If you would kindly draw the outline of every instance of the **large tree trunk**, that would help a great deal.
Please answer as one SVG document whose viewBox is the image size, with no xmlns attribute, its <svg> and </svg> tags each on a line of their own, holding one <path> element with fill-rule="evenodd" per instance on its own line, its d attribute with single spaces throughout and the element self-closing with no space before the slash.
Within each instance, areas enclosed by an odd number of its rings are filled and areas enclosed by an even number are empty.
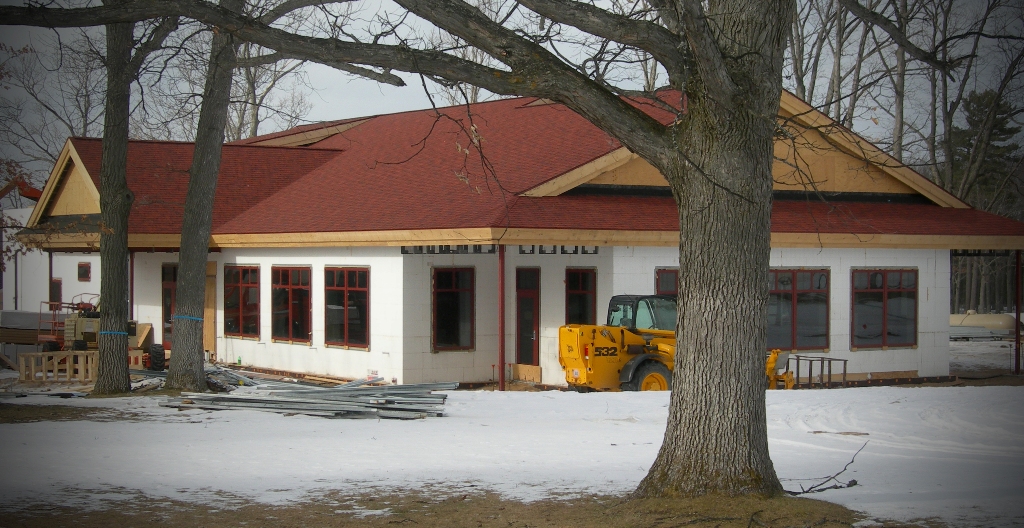
<svg viewBox="0 0 1024 528">
<path fill-rule="evenodd" d="M 670 183 L 679 207 L 680 250 L 677 348 L 668 421 L 663 444 L 650 471 L 634 493 L 637 497 L 702 495 L 708 493 L 777 495 L 782 489 L 768 452 L 765 403 L 766 309 L 770 248 L 770 219 L 772 196 L 773 135 L 781 93 L 780 76 L 765 72 L 782 64 L 773 58 L 781 52 L 786 16 L 775 22 L 783 27 L 766 29 L 764 21 L 786 12 L 785 2 L 771 7 L 747 7 L 750 18 L 734 20 L 717 38 L 726 56 L 742 54 L 735 47 L 760 50 L 758 59 L 732 66 L 730 73 L 738 89 L 728 104 L 697 78 L 688 89 L 689 111 L 678 124 L 679 156 L 673 165 L 659 167 Z"/>
<path fill-rule="evenodd" d="M 211 44 L 211 55 L 198 126 L 193 160 L 182 228 L 177 283 L 172 352 L 167 381 L 168 387 L 201 392 L 206 389 L 203 348 L 203 325 L 208 247 L 211 231 L 214 198 L 216 189 L 229 102 L 232 73 L 236 63 L 236 41 L 227 32 L 217 32 Z M 236 12 L 241 10 L 242 0 L 222 0 L 221 6 Z"/>
<path fill-rule="evenodd" d="M 93 393 L 108 394 L 129 392 L 127 319 L 128 314 L 128 219 L 134 198 L 126 182 L 130 85 L 135 73 L 130 64 L 133 45 L 133 22 L 106 25 L 106 46 L 107 87 L 100 175 L 101 183 L 101 219 L 102 227 L 100 236 L 101 272 L 101 313 L 97 376 Z"/>
</svg>

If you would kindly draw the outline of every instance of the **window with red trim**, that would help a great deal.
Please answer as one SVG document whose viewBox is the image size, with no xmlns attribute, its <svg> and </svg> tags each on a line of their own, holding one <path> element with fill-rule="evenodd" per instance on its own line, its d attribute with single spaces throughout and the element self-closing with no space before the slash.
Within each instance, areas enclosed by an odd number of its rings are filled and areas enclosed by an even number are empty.
<svg viewBox="0 0 1024 528">
<path fill-rule="evenodd" d="M 311 334 L 310 318 L 310 280 L 311 270 L 307 267 L 272 267 L 271 273 L 272 277 L 272 339 L 279 340 L 309 342 Z"/>
<path fill-rule="evenodd" d="M 432 298 L 433 302 L 433 342 L 434 350 L 465 350 L 473 348 L 475 335 L 474 306 L 474 270 L 470 268 L 434 268 L 433 273 Z"/>
<path fill-rule="evenodd" d="M 851 343 L 853 347 L 913 346 L 917 344 L 917 270 L 903 269 L 901 270 L 856 270 L 852 272 L 853 291 Z"/>
<path fill-rule="evenodd" d="M 590 269 L 566 269 L 566 324 L 585 324 L 592 325 L 596 324 L 596 270 Z"/>
<path fill-rule="evenodd" d="M 369 272 L 368 268 L 336 268 L 326 267 L 325 272 L 325 342 L 329 344 L 362 347 L 368 347 L 369 329 L 369 312 L 368 308 Z"/>
<path fill-rule="evenodd" d="M 259 338 L 259 331 L 260 296 L 259 287 L 259 268 L 248 266 L 226 266 L 224 268 L 224 332 L 226 336 Z"/>
<path fill-rule="evenodd" d="M 91 262 L 78 262 L 78 281 L 83 282 L 91 282 Z"/>
<path fill-rule="evenodd" d="M 769 276 L 769 288 L 767 334 L 768 349 L 797 350 L 821 350 L 829 347 L 829 286 L 830 278 L 828 270 L 771 270 Z"/>
<path fill-rule="evenodd" d="M 678 269 L 667 269 L 656 269 L 656 294 L 661 295 L 678 295 Z"/>
</svg>

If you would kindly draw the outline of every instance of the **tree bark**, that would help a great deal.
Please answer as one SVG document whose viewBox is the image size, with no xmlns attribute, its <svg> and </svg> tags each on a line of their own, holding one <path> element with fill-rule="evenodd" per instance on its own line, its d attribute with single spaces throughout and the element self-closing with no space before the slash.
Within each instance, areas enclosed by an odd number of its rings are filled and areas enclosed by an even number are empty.
<svg viewBox="0 0 1024 528">
<path fill-rule="evenodd" d="M 729 73 L 737 89 L 732 101 L 733 112 L 723 115 L 714 88 L 702 83 L 702 77 L 691 80 L 689 113 L 678 124 L 678 152 L 675 163 L 659 167 L 668 180 L 678 204 L 680 225 L 677 348 L 668 421 L 663 444 L 648 474 L 635 491 L 635 497 L 692 496 L 709 493 L 775 495 L 783 491 L 770 458 L 767 443 L 764 369 L 766 345 L 766 283 L 769 270 L 773 134 L 781 93 L 781 77 L 763 72 L 779 66 L 790 5 L 784 2 L 749 5 L 731 4 L 732 14 L 745 11 L 750 17 L 732 17 L 727 25 L 716 19 L 711 26 L 725 28 L 715 36 L 725 56 L 738 56 L 744 48 L 755 51 L 756 60 L 730 64 Z M 776 28 L 764 23 L 775 19 Z"/>
<path fill-rule="evenodd" d="M 106 25 L 106 47 L 107 87 L 100 176 L 101 182 L 101 223 L 100 244 L 101 266 L 101 314 L 97 373 L 94 394 L 109 394 L 129 392 L 127 323 L 128 317 L 128 220 L 134 197 L 128 186 L 126 177 L 130 104 L 130 85 L 134 77 L 131 62 L 134 23 L 119 23 Z"/>
<path fill-rule="evenodd" d="M 213 206 L 217 183 L 229 101 L 232 75 L 236 62 L 237 41 L 228 32 L 217 32 L 212 40 L 210 60 L 197 130 L 195 146 L 182 226 L 174 320 L 174 339 L 167 381 L 167 387 L 193 391 L 206 391 L 204 368 L 203 333 L 207 257 L 212 224 Z M 222 0 L 221 6 L 240 13 L 243 0 Z"/>
</svg>

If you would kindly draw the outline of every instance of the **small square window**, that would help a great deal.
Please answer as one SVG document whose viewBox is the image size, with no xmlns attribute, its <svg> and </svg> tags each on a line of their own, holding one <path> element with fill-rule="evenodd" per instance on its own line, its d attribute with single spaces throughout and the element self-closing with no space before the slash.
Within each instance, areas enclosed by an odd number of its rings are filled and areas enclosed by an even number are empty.
<svg viewBox="0 0 1024 528">
<path fill-rule="evenodd" d="M 91 282 L 91 262 L 78 262 L 78 280 L 81 282 Z"/>
</svg>

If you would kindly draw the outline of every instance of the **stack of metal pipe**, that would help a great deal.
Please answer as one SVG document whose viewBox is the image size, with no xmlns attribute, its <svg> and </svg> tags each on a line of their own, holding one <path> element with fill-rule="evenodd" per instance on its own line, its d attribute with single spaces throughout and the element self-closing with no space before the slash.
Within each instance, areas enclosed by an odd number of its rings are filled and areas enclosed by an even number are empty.
<svg viewBox="0 0 1024 528">
<path fill-rule="evenodd" d="M 433 416 L 443 416 L 446 394 L 436 394 L 432 391 L 444 391 L 457 389 L 458 383 L 444 383 L 393 385 L 375 385 L 382 382 L 382 378 L 360 380 L 331 387 L 303 385 L 272 381 L 256 381 L 234 373 L 229 373 L 242 385 L 251 388 L 227 393 L 182 393 L 180 398 L 173 398 L 160 405 L 182 409 L 200 409 L 215 410 L 238 409 L 268 411 L 289 414 L 300 414 L 339 418 L 376 418 L 415 419 Z"/>
</svg>

